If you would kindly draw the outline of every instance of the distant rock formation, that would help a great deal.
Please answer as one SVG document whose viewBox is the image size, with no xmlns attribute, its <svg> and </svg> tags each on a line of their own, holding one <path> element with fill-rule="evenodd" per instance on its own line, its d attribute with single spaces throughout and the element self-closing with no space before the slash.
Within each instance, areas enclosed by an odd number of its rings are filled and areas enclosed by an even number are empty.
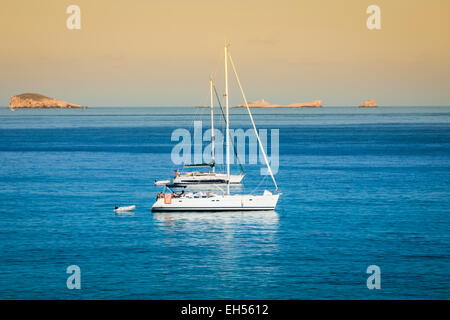
<svg viewBox="0 0 450 320">
<path fill-rule="evenodd" d="M 255 101 L 249 102 L 248 101 L 248 106 L 252 108 L 261 108 L 275 106 L 273 105 L 272 105 L 268 102 L 263 99 Z M 246 105 L 245 104 L 241 104 L 236 106 L 235 107 L 235 108 L 239 108 L 246 107 Z"/>
<path fill-rule="evenodd" d="M 8 108 L 12 109 L 19 108 L 90 108 L 87 106 L 83 106 L 66 102 L 66 101 L 56 99 L 44 96 L 44 95 L 32 93 L 19 94 L 21 95 L 12 96 L 10 99 L 10 103 Z"/>
<path fill-rule="evenodd" d="M 295 108 L 300 107 L 304 107 L 321 108 L 323 105 L 321 100 L 315 100 L 311 102 L 301 103 L 296 103 L 285 106 L 280 106 L 283 107 L 291 107 Z"/>
<path fill-rule="evenodd" d="M 315 100 L 311 102 L 301 103 L 295 103 L 287 105 L 271 104 L 263 99 L 257 101 L 249 102 L 248 104 L 250 108 L 300 108 L 305 107 L 318 108 L 322 107 L 322 101 L 320 100 Z M 235 108 L 239 108 L 246 107 L 246 104 L 243 104 L 235 106 Z"/>
<path fill-rule="evenodd" d="M 368 108 L 373 107 L 378 107 L 378 106 L 375 101 L 376 100 L 371 99 L 366 101 L 365 101 L 358 106 L 361 107 Z"/>
</svg>

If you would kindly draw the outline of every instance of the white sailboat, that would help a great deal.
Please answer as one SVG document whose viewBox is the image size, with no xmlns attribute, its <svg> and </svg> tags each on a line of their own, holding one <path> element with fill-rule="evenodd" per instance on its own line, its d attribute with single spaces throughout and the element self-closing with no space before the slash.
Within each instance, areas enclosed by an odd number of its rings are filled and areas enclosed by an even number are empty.
<svg viewBox="0 0 450 320">
<path fill-rule="evenodd" d="M 228 179 L 226 185 L 226 193 L 218 195 L 211 192 L 207 193 L 197 192 L 199 193 L 189 193 L 180 195 L 173 193 L 160 193 L 152 207 L 152 212 L 171 211 L 261 211 L 274 210 L 278 201 L 280 195 L 277 184 L 267 158 L 267 156 L 255 126 L 252 115 L 235 67 L 227 46 L 224 47 L 225 79 L 226 133 L 226 174 Z M 266 189 L 261 195 L 243 194 L 230 194 L 230 153 L 229 114 L 228 91 L 228 58 L 230 61 L 247 108 L 249 116 L 269 173 L 276 189 L 276 195 Z"/>
<path fill-rule="evenodd" d="M 217 185 L 230 183 L 231 185 L 240 184 L 245 175 L 244 173 L 228 175 L 224 173 L 217 173 L 215 170 L 215 146 L 214 123 L 214 99 L 213 94 L 214 82 L 211 77 L 209 82 L 210 96 L 210 104 L 211 126 L 211 162 L 208 163 L 185 165 L 184 168 L 193 168 L 208 167 L 212 170 L 206 172 L 204 171 L 187 171 L 179 173 L 176 170 L 173 180 L 159 180 L 155 181 L 155 185 L 165 185 L 175 187 L 179 187 L 195 185 L 208 185 L 212 184 Z"/>
</svg>

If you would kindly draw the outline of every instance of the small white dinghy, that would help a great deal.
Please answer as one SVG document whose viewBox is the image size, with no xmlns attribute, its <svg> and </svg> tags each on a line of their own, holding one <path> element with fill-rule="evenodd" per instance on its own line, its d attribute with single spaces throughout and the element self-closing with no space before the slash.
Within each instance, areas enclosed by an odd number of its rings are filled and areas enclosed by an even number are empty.
<svg viewBox="0 0 450 320">
<path fill-rule="evenodd" d="M 170 184 L 170 181 L 172 180 L 168 179 L 166 180 L 155 180 L 154 184 L 157 185 L 163 185 Z"/>
<path fill-rule="evenodd" d="M 137 207 L 134 205 L 130 205 L 132 206 L 126 206 L 120 207 L 116 206 L 114 210 L 114 212 L 118 213 L 123 212 L 128 212 L 132 211 Z"/>
</svg>

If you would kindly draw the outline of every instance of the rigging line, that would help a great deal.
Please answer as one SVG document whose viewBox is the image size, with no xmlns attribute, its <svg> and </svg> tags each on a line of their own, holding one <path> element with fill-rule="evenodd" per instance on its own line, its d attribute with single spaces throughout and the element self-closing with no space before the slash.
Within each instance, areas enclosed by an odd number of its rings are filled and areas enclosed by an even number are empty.
<svg viewBox="0 0 450 320">
<path fill-rule="evenodd" d="M 225 194 L 225 191 L 217 185 L 215 183 L 213 186 L 220 190 L 222 193 L 223 194 Z"/>
<path fill-rule="evenodd" d="M 199 117 L 200 113 L 203 111 L 198 108 L 194 107 L 194 116 L 191 122 L 190 123 L 189 133 L 191 133 L 191 130 L 194 131 L 194 126 L 195 122 Z M 180 175 L 183 171 L 184 173 L 185 165 L 184 160 L 183 163 L 178 167 L 177 171 Z M 206 102 L 206 97 L 205 100 Z"/>
<path fill-rule="evenodd" d="M 191 130 L 195 131 L 195 123 L 200 117 L 201 112 L 202 112 L 201 108 L 198 108 L 194 107 L 194 111 L 195 110 L 193 121 L 192 119 L 191 124 L 189 131 L 190 134 L 191 132 Z M 184 169 L 186 164 L 183 162 L 180 169 L 178 170 L 180 173 L 183 172 Z"/>
<path fill-rule="evenodd" d="M 237 150 L 234 143 L 234 142 L 235 141 L 230 139 L 233 147 L 234 153 L 238 162 L 239 165 L 242 173 L 245 173 L 243 166 L 237 153 Z M 214 91 L 217 98 L 224 121 L 226 122 L 226 120 L 222 105 L 221 104 L 217 91 L 215 85 L 213 84 Z"/>
<path fill-rule="evenodd" d="M 262 179 L 259 183 L 251 192 L 252 195 L 261 185 L 267 181 L 267 174 L 266 176 L 265 174 L 264 179 Z"/>
<path fill-rule="evenodd" d="M 237 81 L 242 95 L 252 124 L 261 150 L 266 163 L 267 167 L 272 179 L 276 189 L 278 193 L 279 191 L 278 186 L 275 179 L 271 168 L 268 161 L 267 156 L 259 136 L 249 107 L 248 104 L 245 94 L 240 81 L 233 61 L 230 53 L 228 50 L 228 56 L 230 60 Z"/>
<path fill-rule="evenodd" d="M 192 119 L 189 131 L 194 130 L 195 125 L 194 127 L 195 122 L 202 119 L 204 115 L 204 108 L 198 108 L 194 106 L 194 110 L 195 110 L 194 114 L 194 118 Z M 204 101 L 205 101 L 204 105 L 210 104 L 205 102 L 209 100 L 209 89 L 207 94 L 206 92 L 203 102 Z M 181 166 L 181 169 L 180 166 L 178 172 L 183 172 L 184 167 L 185 169 L 185 164 L 184 162 Z"/>
<path fill-rule="evenodd" d="M 203 115 L 203 108 L 195 108 L 194 119 L 192 120 L 190 129 L 193 129 L 195 121 L 200 118 L 199 114 Z M 211 75 L 211 78 L 214 79 L 217 72 L 219 68 L 220 63 L 222 59 L 222 51 L 221 49 L 217 59 L 215 70 Z M 205 96 L 204 100 L 205 102 L 209 100 L 209 89 L 208 92 Z M 181 167 L 178 167 L 178 171 L 180 172 L 184 169 L 184 165 L 183 163 Z M 241 164 L 241 169 L 243 173 L 243 170 L 242 166 Z M 204 105 L 207 105 L 207 103 L 204 103 Z M 220 100 L 218 100 L 219 102 L 220 105 Z"/>
</svg>

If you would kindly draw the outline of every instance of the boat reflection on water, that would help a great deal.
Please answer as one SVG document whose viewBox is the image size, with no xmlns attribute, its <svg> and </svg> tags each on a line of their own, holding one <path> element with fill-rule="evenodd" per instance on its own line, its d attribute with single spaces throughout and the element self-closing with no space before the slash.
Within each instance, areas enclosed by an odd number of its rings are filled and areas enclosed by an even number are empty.
<svg viewBox="0 0 450 320">
<path fill-rule="evenodd" d="M 181 226 L 196 229 L 208 228 L 221 229 L 233 228 L 233 226 L 246 227 L 244 226 L 255 227 L 263 227 L 269 230 L 272 228 L 278 228 L 279 216 L 277 212 L 273 211 L 240 211 L 218 212 L 183 212 L 156 212 L 152 213 L 153 217 L 160 222 L 162 222 L 167 226 Z"/>
<path fill-rule="evenodd" d="M 239 284 L 243 285 L 248 283 L 246 279 L 251 278 L 258 281 L 281 273 L 280 265 L 275 263 L 267 263 L 267 257 L 274 256 L 280 256 L 279 243 L 279 215 L 274 211 L 248 211 L 208 212 L 157 212 L 151 213 L 159 233 L 164 235 L 158 239 L 158 247 L 163 253 L 163 261 L 167 261 L 168 274 L 177 273 L 183 273 L 182 278 L 197 279 L 194 286 L 210 287 L 213 280 L 215 290 L 229 290 L 236 285 L 235 290 L 239 290 Z M 218 293 L 217 297 L 223 298 L 224 294 Z M 193 290 L 187 286 L 186 290 Z M 188 273 L 194 271 L 194 275 Z M 204 283 L 204 279 L 209 279 Z"/>
<path fill-rule="evenodd" d="M 116 216 L 120 217 L 133 216 L 135 215 L 135 212 L 133 211 L 116 211 L 114 212 Z"/>
</svg>

